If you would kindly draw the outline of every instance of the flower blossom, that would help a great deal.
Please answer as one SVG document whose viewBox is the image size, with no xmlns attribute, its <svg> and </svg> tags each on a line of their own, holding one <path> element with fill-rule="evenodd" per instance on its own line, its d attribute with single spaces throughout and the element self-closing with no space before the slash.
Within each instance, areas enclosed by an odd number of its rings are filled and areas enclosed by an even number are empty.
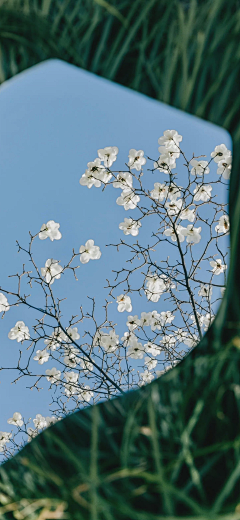
<svg viewBox="0 0 240 520">
<path fill-rule="evenodd" d="M 63 342 L 67 342 L 69 341 L 67 337 L 59 327 L 57 328 L 55 328 L 51 335 L 46 339 L 45 338 L 44 342 L 47 346 L 47 348 L 53 351 L 55 351 Z"/>
<path fill-rule="evenodd" d="M 0 293 L 0 312 L 5 312 L 9 310 L 10 308 L 8 301 L 6 297 L 3 293 Z"/>
<path fill-rule="evenodd" d="M 179 218 L 182 220 L 190 220 L 188 221 L 192 222 L 194 221 L 196 217 L 195 210 L 193 209 L 191 210 L 187 208 L 188 209 L 185 209 L 180 213 Z"/>
<path fill-rule="evenodd" d="M 229 231 L 230 227 L 229 219 L 228 215 L 222 215 L 219 220 L 219 222 L 215 228 L 215 231 L 217 231 L 217 233 L 227 233 Z"/>
<path fill-rule="evenodd" d="M 155 183 L 154 184 L 154 188 L 150 193 L 151 197 L 154 199 L 159 201 L 159 202 L 164 200 L 164 198 L 166 198 L 168 193 L 168 189 L 166 185 L 157 182 Z"/>
<path fill-rule="evenodd" d="M 218 163 L 223 160 L 227 157 L 231 155 L 231 151 L 227 149 L 226 145 L 224 144 L 220 144 L 222 145 L 217 145 L 214 150 L 211 154 L 211 156 L 214 160 L 214 162 Z"/>
<path fill-rule="evenodd" d="M 176 227 L 176 233 L 173 228 L 167 228 L 163 233 L 165 236 L 170 237 L 171 237 L 172 241 L 175 242 L 177 241 L 177 237 L 176 234 L 177 232 L 177 236 L 178 234 L 179 242 L 183 242 L 185 240 L 185 236 L 182 231 L 186 229 L 183 226 L 179 225 L 177 226 Z"/>
<path fill-rule="evenodd" d="M 155 274 L 153 274 L 149 273 L 146 277 L 145 281 L 147 289 L 145 289 L 145 293 L 148 299 L 156 303 L 159 299 L 162 293 L 166 290 L 166 286 L 164 280 L 160 277 L 159 277 Z"/>
<path fill-rule="evenodd" d="M 0 452 L 3 452 L 6 444 L 7 443 L 9 442 L 12 435 L 11 433 L 5 432 L 0 431 Z"/>
<path fill-rule="evenodd" d="M 158 161 L 154 162 L 154 168 L 166 174 L 169 174 L 169 170 L 176 168 L 176 164 L 175 159 L 170 156 L 168 155 L 170 154 L 163 154 L 159 157 Z"/>
<path fill-rule="evenodd" d="M 118 348 L 119 342 L 119 336 L 114 332 L 116 331 L 112 329 L 109 333 L 105 332 L 100 332 L 98 331 L 94 339 L 94 346 L 98 345 L 102 347 L 108 353 L 116 352 L 114 351 Z"/>
<path fill-rule="evenodd" d="M 132 188 L 133 181 L 132 178 L 132 174 L 129 172 L 120 172 L 117 174 L 116 181 L 113 182 L 113 187 L 116 188 L 121 188 L 122 190 Z"/>
<path fill-rule="evenodd" d="M 174 201 L 179 197 L 181 197 L 181 187 L 179 186 L 175 186 L 174 184 L 170 184 L 167 189 L 168 194 L 168 198 L 172 201 Z"/>
<path fill-rule="evenodd" d="M 21 342 L 30 338 L 30 335 L 28 327 L 27 327 L 23 321 L 18 321 L 15 326 L 11 329 L 8 335 L 8 338 L 12 340 L 17 340 L 17 342 Z"/>
<path fill-rule="evenodd" d="M 80 262 L 84 264 L 88 263 L 90 259 L 92 260 L 96 259 L 100 259 L 101 255 L 101 252 L 99 246 L 95 246 L 94 244 L 94 240 L 90 239 L 85 243 L 85 246 L 81 245 L 79 250 L 80 254 Z"/>
<path fill-rule="evenodd" d="M 99 187 L 101 186 L 101 182 L 99 178 L 99 175 L 103 174 L 107 171 L 101 163 L 100 158 L 96 158 L 93 162 L 88 162 L 87 164 L 87 168 L 85 172 L 82 176 L 79 182 L 80 182 L 81 185 L 86 186 L 90 188 L 94 185 L 95 187 Z"/>
<path fill-rule="evenodd" d="M 148 370 L 150 370 L 154 369 L 157 365 L 158 361 L 155 359 L 150 358 L 152 357 L 146 356 L 144 360 L 144 364 L 146 365 Z"/>
<path fill-rule="evenodd" d="M 138 171 L 140 171 L 142 167 L 142 166 L 146 164 L 146 158 L 142 157 L 144 156 L 144 151 L 142 150 L 138 150 L 138 151 L 134 149 L 130 149 L 128 157 L 129 157 L 129 160 L 128 165 L 130 168 L 131 169 L 135 169 Z"/>
<path fill-rule="evenodd" d="M 200 201 L 200 200 L 205 202 L 209 200 L 210 200 L 211 196 L 212 186 L 210 185 L 203 185 L 203 186 L 195 188 L 194 191 L 195 197 L 194 195 L 194 200 L 196 201 Z"/>
<path fill-rule="evenodd" d="M 54 366 L 53 368 L 49 369 L 48 368 L 45 372 L 47 377 L 46 376 L 47 381 L 52 382 L 50 383 L 58 384 L 61 377 L 61 371 L 56 369 Z"/>
<path fill-rule="evenodd" d="M 126 325 L 130 331 L 131 332 L 137 328 L 141 325 L 141 321 L 142 320 L 138 319 L 138 315 L 134 315 L 134 316 L 129 315 L 128 318 Z"/>
<path fill-rule="evenodd" d="M 49 237 L 51 241 L 61 239 L 62 235 L 59 230 L 60 224 L 52 220 L 51 220 L 46 223 L 42 225 L 39 234 L 39 238 L 42 240 L 44 240 L 48 238 Z"/>
<path fill-rule="evenodd" d="M 201 284 L 201 287 L 199 291 L 198 290 L 198 295 L 204 297 L 208 299 L 210 299 L 212 295 L 212 290 L 213 290 L 211 285 L 207 285 Z"/>
<path fill-rule="evenodd" d="M 192 227 L 194 226 L 190 224 L 186 226 L 188 227 L 182 229 L 182 234 L 186 236 L 186 239 L 187 243 L 194 244 L 200 243 L 201 237 L 200 233 L 202 228 L 200 227 L 196 228 Z"/>
<path fill-rule="evenodd" d="M 60 279 L 63 268 L 59 265 L 59 261 L 52 259 L 48 259 L 45 264 L 45 267 L 41 268 L 41 274 L 44 279 L 45 277 L 46 283 L 50 284 L 50 285 L 54 283 L 55 279 Z"/>
<path fill-rule="evenodd" d="M 191 170 L 191 174 L 194 175 L 198 175 L 202 176 L 204 174 L 209 174 L 210 170 L 208 166 L 208 162 L 203 160 L 197 161 L 199 160 L 193 159 L 190 162 L 190 163 L 193 167 Z"/>
<path fill-rule="evenodd" d="M 20 427 L 23 425 L 22 415 L 18 412 L 15 412 L 12 417 L 7 420 L 7 423 L 10 424 Z"/>
<path fill-rule="evenodd" d="M 80 401 L 84 401 L 89 402 L 94 395 L 95 394 L 91 391 L 89 386 L 87 385 L 82 385 L 82 387 L 78 389 L 77 398 Z"/>
<path fill-rule="evenodd" d="M 167 209 L 167 211 L 168 215 L 172 216 L 177 215 L 180 211 L 182 207 L 183 202 L 182 199 L 177 199 L 179 200 L 171 200 L 170 202 L 166 202 L 165 206 Z"/>
<path fill-rule="evenodd" d="M 155 357 L 161 354 L 162 350 L 160 346 L 153 343 L 149 341 L 145 345 L 144 343 L 145 352 L 149 354 L 150 354 Z"/>
<path fill-rule="evenodd" d="M 163 134 L 158 140 L 158 144 L 162 145 L 167 151 L 178 152 L 179 150 L 179 144 L 182 140 L 182 136 L 178 134 L 179 133 L 175 130 L 165 130 Z"/>
<path fill-rule="evenodd" d="M 50 354 L 47 351 L 47 349 L 43 349 L 42 351 L 37 349 L 35 357 L 33 359 L 39 362 L 37 363 L 41 365 L 44 363 L 48 361 L 49 357 Z"/>
<path fill-rule="evenodd" d="M 223 178 L 227 180 L 230 178 L 232 167 L 232 157 L 233 156 L 229 155 L 219 162 L 218 163 L 217 173 L 218 175 L 222 175 Z"/>
<path fill-rule="evenodd" d="M 118 309 L 116 309 L 120 312 L 125 312 L 123 311 L 131 312 L 132 310 L 131 298 L 127 295 L 122 294 L 117 297 Z"/>
<path fill-rule="evenodd" d="M 33 420 L 34 425 L 36 429 L 42 429 L 46 427 L 47 425 L 47 423 L 45 417 L 44 417 L 40 414 L 36 414 L 36 418 L 34 419 Z"/>
<path fill-rule="evenodd" d="M 141 222 L 136 221 L 131 218 L 124 218 L 124 222 L 120 223 L 119 225 L 119 229 L 123 231 L 125 235 L 129 235 L 136 236 L 139 234 L 139 229 L 141 226 Z"/>
<path fill-rule="evenodd" d="M 106 147 L 103 149 L 99 149 L 98 151 L 98 155 L 101 161 L 104 161 L 104 166 L 108 168 L 110 168 L 115 160 L 116 162 L 118 151 L 119 151 L 117 147 L 115 146 L 113 147 Z"/>
<path fill-rule="evenodd" d="M 116 203 L 123 206 L 125 210 L 134 209 L 137 207 L 137 203 L 140 201 L 140 197 L 139 196 L 135 194 L 135 192 L 130 189 L 124 189 L 121 194 L 121 196 L 117 198 Z"/>
<path fill-rule="evenodd" d="M 132 336 L 130 340 L 130 344 L 128 348 L 127 355 L 129 357 L 133 359 L 142 359 L 144 355 L 145 352 L 143 347 L 142 345 L 135 336 Z"/>
<path fill-rule="evenodd" d="M 141 379 L 138 384 L 140 387 L 145 385 L 146 384 L 150 383 L 154 378 L 154 376 L 148 369 L 141 373 L 140 375 Z"/>
<path fill-rule="evenodd" d="M 214 275 L 218 275 L 224 272 L 227 268 L 227 266 L 223 264 L 221 259 L 211 260 L 210 263 L 211 267 L 213 268 L 212 271 Z"/>
</svg>

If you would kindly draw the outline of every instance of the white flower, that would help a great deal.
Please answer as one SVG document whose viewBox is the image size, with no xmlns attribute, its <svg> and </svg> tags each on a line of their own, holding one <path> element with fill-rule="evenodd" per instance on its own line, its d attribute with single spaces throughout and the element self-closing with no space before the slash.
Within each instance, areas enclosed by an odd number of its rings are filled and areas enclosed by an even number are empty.
<svg viewBox="0 0 240 520">
<path fill-rule="evenodd" d="M 30 335 L 28 327 L 27 327 L 23 321 L 18 321 L 15 326 L 11 329 L 8 335 L 8 338 L 12 340 L 17 340 L 17 342 L 21 342 L 25 340 L 30 338 Z"/>
<path fill-rule="evenodd" d="M 131 298 L 127 295 L 122 294 L 117 297 L 118 309 L 119 312 L 125 312 L 123 311 L 131 312 L 132 310 Z"/>
<path fill-rule="evenodd" d="M 187 243 L 194 244 L 200 243 L 201 237 L 200 233 L 202 228 L 200 227 L 196 228 L 192 227 L 194 226 L 190 224 L 186 226 L 188 227 L 182 229 L 182 234 L 186 236 L 187 237 L 186 239 Z"/>
<path fill-rule="evenodd" d="M 48 427 L 54 424 L 59 420 L 62 418 L 57 418 L 54 416 L 50 416 L 52 417 L 47 416 L 45 419 L 47 424 L 47 428 Z"/>
<path fill-rule="evenodd" d="M 0 312 L 5 312 L 9 310 L 10 308 L 10 307 L 7 300 L 6 296 L 4 294 L 0 293 Z"/>
<path fill-rule="evenodd" d="M 217 231 L 219 233 L 227 233 L 229 231 L 230 227 L 229 219 L 228 215 L 222 215 L 219 220 L 219 224 L 215 227 L 215 231 Z"/>
<path fill-rule="evenodd" d="M 165 281 L 160 277 L 158 277 L 155 273 L 154 275 L 150 273 L 146 276 L 146 277 L 145 281 L 147 289 L 145 291 L 146 296 L 149 300 L 154 302 L 156 303 L 159 299 L 161 295 L 166 289 Z"/>
<path fill-rule="evenodd" d="M 48 238 L 49 237 L 51 241 L 61 239 L 62 235 L 59 230 L 60 224 L 52 220 L 51 220 L 46 223 L 42 225 L 39 234 L 39 238 L 42 240 L 44 240 Z"/>
<path fill-rule="evenodd" d="M 67 337 L 60 328 L 55 328 L 54 330 L 48 339 L 45 339 L 44 342 L 47 346 L 47 348 L 53 351 L 54 351 L 59 347 L 62 342 L 67 342 L 69 341 Z"/>
<path fill-rule="evenodd" d="M 226 290 L 226 287 L 221 287 L 220 292 L 221 290 L 221 296 L 223 297 Z"/>
<path fill-rule="evenodd" d="M 47 423 L 45 417 L 44 417 L 40 414 L 36 414 L 36 418 L 34 419 L 33 420 L 34 425 L 36 429 L 41 429 L 46 427 L 47 425 Z"/>
<path fill-rule="evenodd" d="M 101 186 L 101 182 L 100 180 L 96 178 L 96 172 L 94 176 L 93 173 L 91 171 L 87 170 L 85 172 L 80 179 L 79 182 L 81 185 L 86 186 L 90 189 L 94 184 L 95 187 L 99 187 Z M 99 161 L 100 163 L 100 160 Z"/>
<path fill-rule="evenodd" d="M 59 265 L 59 261 L 52 259 L 48 259 L 45 264 L 45 268 L 41 268 L 41 274 L 44 279 L 45 277 L 46 283 L 50 284 L 53 284 L 55 279 L 59 279 L 63 270 L 63 268 Z"/>
<path fill-rule="evenodd" d="M 67 382 L 68 383 L 73 384 L 77 383 L 79 375 L 78 374 L 78 373 L 71 371 L 69 372 L 64 372 L 64 376 Z"/>
<path fill-rule="evenodd" d="M 144 364 L 147 365 L 147 369 L 150 370 L 154 369 L 157 365 L 158 361 L 156 359 L 152 359 L 151 357 L 146 356 L 145 359 Z"/>
<path fill-rule="evenodd" d="M 229 155 L 222 160 L 218 162 L 217 174 L 222 176 L 224 179 L 228 180 L 230 177 L 231 172 L 232 168 L 232 157 L 233 156 Z"/>
<path fill-rule="evenodd" d="M 199 291 L 198 290 L 198 295 L 204 297 L 208 299 L 210 299 L 212 295 L 212 286 L 208 285 L 201 284 L 201 287 Z"/>
<path fill-rule="evenodd" d="M 112 173 L 108 170 L 101 170 L 97 175 L 99 180 L 105 184 L 106 184 L 110 181 L 112 177 Z"/>
<path fill-rule="evenodd" d="M 34 429 L 30 427 L 27 429 L 28 437 L 28 442 L 30 442 L 33 438 L 37 436 L 39 432 L 38 433 L 38 429 L 34 430 Z"/>
<path fill-rule="evenodd" d="M 175 160 L 175 159 L 179 158 L 180 154 L 180 152 L 176 145 L 175 151 L 171 151 L 166 149 L 165 146 L 160 146 L 158 149 L 160 155 L 166 155 L 166 156 Z M 173 147 L 175 146 L 174 144 Z"/>
<path fill-rule="evenodd" d="M 168 216 L 169 215 L 177 215 L 180 211 L 182 207 L 183 202 L 182 199 L 177 199 L 179 200 L 171 200 L 170 202 L 166 202 L 165 206 L 167 209 Z"/>
<path fill-rule="evenodd" d="M 131 169 L 135 169 L 138 171 L 140 171 L 142 167 L 142 166 L 146 164 L 146 158 L 142 157 L 144 156 L 144 151 L 140 150 L 130 149 L 128 157 L 129 157 L 129 160 L 128 165 L 130 168 Z"/>
<path fill-rule="evenodd" d="M 132 336 L 131 339 L 131 343 L 128 349 L 127 353 L 128 357 L 132 358 L 133 359 L 142 359 L 144 355 L 144 349 L 142 345 L 137 339 L 135 336 Z"/>
<path fill-rule="evenodd" d="M 227 149 L 227 147 L 223 144 L 219 145 L 217 145 L 214 150 L 211 154 L 211 157 L 215 159 L 213 160 L 217 163 L 218 163 L 230 155 L 231 155 L 231 151 Z"/>
<path fill-rule="evenodd" d="M 200 322 L 203 327 L 204 325 L 204 331 L 207 331 L 214 318 L 214 315 L 210 315 L 208 312 L 205 316 L 201 316 Z"/>
<path fill-rule="evenodd" d="M 135 209 L 137 207 L 137 203 L 140 201 L 140 197 L 134 193 L 135 192 L 130 189 L 124 189 L 120 197 L 117 198 L 116 203 L 123 206 L 125 210 L 131 209 Z"/>
<path fill-rule="evenodd" d="M 191 170 L 191 174 L 194 175 L 198 175 L 209 174 L 210 170 L 208 166 L 208 162 L 203 160 L 197 161 L 199 160 L 193 159 L 190 162 L 190 163 L 193 167 Z"/>
<path fill-rule="evenodd" d="M 151 329 L 153 332 L 157 329 L 160 330 L 162 326 L 161 316 L 155 309 L 153 312 L 152 310 L 150 322 Z"/>
<path fill-rule="evenodd" d="M 147 370 L 144 371 L 144 372 L 140 374 L 141 379 L 138 384 L 139 384 L 140 387 L 145 385 L 145 384 L 149 383 L 154 379 L 154 375 L 150 372 Z"/>
<path fill-rule="evenodd" d="M 179 218 L 182 220 L 190 220 L 188 221 L 192 222 L 194 221 L 196 216 L 195 214 L 195 210 L 193 208 L 192 210 L 188 209 L 185 209 L 180 213 Z"/>
<path fill-rule="evenodd" d="M 150 326 L 152 318 L 152 312 L 147 312 L 149 313 L 143 312 L 141 314 L 140 326 L 142 327 L 146 326 Z"/>
<path fill-rule="evenodd" d="M 95 338 L 95 343 L 104 348 L 105 351 L 109 353 L 113 352 L 118 348 L 119 340 L 119 336 L 114 332 L 116 331 L 112 329 L 109 333 L 103 332 L 98 333 Z"/>
<path fill-rule="evenodd" d="M 78 360 L 77 356 L 79 352 L 78 349 L 71 347 L 67 349 L 66 350 L 67 354 L 64 358 L 64 364 L 69 367 L 71 368 L 75 368 L 77 364 Z"/>
<path fill-rule="evenodd" d="M 157 182 L 155 183 L 154 184 L 154 188 L 150 193 L 151 197 L 156 200 L 161 201 L 163 201 L 165 197 L 166 198 L 168 193 L 168 189 L 166 185 Z"/>
<path fill-rule="evenodd" d="M 116 162 L 118 151 L 119 151 L 117 147 L 113 146 L 115 147 L 106 147 L 103 149 L 99 149 L 98 151 L 98 155 L 102 162 L 103 160 L 104 162 L 104 166 L 110 168 L 115 160 Z"/>
<path fill-rule="evenodd" d="M 224 272 L 227 268 L 227 266 L 223 264 L 221 259 L 218 259 L 210 261 L 210 264 L 212 267 L 213 268 L 212 271 L 214 275 L 218 275 Z"/>
<path fill-rule="evenodd" d="M 15 412 L 13 415 L 13 417 L 7 420 L 8 424 L 10 424 L 20 427 L 23 425 L 22 415 L 18 412 Z"/>
<path fill-rule="evenodd" d="M 83 385 L 83 388 L 80 388 L 78 391 L 77 399 L 81 401 L 84 401 L 89 402 L 94 395 L 94 394 L 91 390 L 90 392 L 90 387 L 87 385 Z"/>
<path fill-rule="evenodd" d="M 159 314 L 161 314 L 161 321 L 162 325 L 165 325 L 167 323 L 171 323 L 175 318 L 175 316 L 170 312 L 172 311 L 163 311 Z"/>
<path fill-rule="evenodd" d="M 199 201 L 201 200 L 207 202 L 211 197 L 212 186 L 208 185 L 204 185 L 196 188 L 194 190 L 195 195 L 194 198 L 195 201 Z"/>
<path fill-rule="evenodd" d="M 68 327 L 66 330 L 67 334 L 70 336 L 71 340 L 66 336 L 66 341 L 69 342 L 72 340 L 72 341 L 76 341 L 76 340 L 80 339 L 80 333 L 79 335 L 77 327 Z"/>
<path fill-rule="evenodd" d="M 61 377 L 61 371 L 56 369 L 54 366 L 53 368 L 49 369 L 47 369 L 45 373 L 46 373 L 47 377 L 46 376 L 47 381 L 51 382 L 52 383 L 58 384 L 59 381 Z"/>
<path fill-rule="evenodd" d="M 173 228 L 168 228 L 162 233 L 166 236 L 171 237 L 172 241 L 175 242 L 177 241 L 177 237 Z M 179 238 L 179 241 L 182 242 L 185 240 L 185 237 L 182 231 L 186 229 L 183 226 L 179 225 L 177 226 L 176 227 L 176 231 Z"/>
<path fill-rule="evenodd" d="M 172 201 L 174 201 L 179 197 L 181 197 L 181 191 L 180 186 L 176 186 L 171 184 L 170 185 L 167 189 L 168 194 L 168 198 Z"/>
<path fill-rule="evenodd" d="M 48 361 L 49 357 L 49 352 L 48 354 L 47 349 L 45 349 L 41 350 L 43 351 L 39 350 L 36 351 L 36 355 L 33 359 L 39 362 L 37 363 L 39 364 L 43 365 L 42 364 Z"/>
<path fill-rule="evenodd" d="M 93 364 L 87 359 L 89 358 L 84 358 L 80 360 L 80 365 L 85 373 L 89 371 L 92 371 L 93 369 Z"/>
<path fill-rule="evenodd" d="M 126 325 L 130 331 L 130 332 L 134 330 L 141 325 L 141 321 L 142 320 L 138 319 L 138 315 L 134 315 L 134 316 L 129 315 L 128 318 Z"/>
<path fill-rule="evenodd" d="M 176 335 L 177 340 L 181 341 L 183 343 L 190 348 L 192 348 L 192 346 L 196 344 L 197 338 L 197 336 L 193 334 L 190 337 L 189 334 L 181 329 L 178 329 L 178 331 Z"/>
<path fill-rule="evenodd" d="M 179 144 L 182 140 L 182 136 L 178 134 L 179 133 L 175 130 L 166 130 L 163 135 L 158 140 L 158 144 L 164 146 L 164 148 L 168 151 L 178 152 L 179 150 Z"/>
<path fill-rule="evenodd" d="M 132 219 L 133 218 L 124 218 L 124 222 L 120 223 L 119 225 L 119 229 L 122 230 L 123 230 L 124 234 L 127 235 L 131 234 L 133 236 L 137 236 L 139 232 L 139 228 L 141 227 L 141 223 Z"/>
<path fill-rule="evenodd" d="M 5 432 L 0 431 L 0 452 L 4 451 L 4 446 L 5 448 L 6 443 L 8 443 L 12 435 L 11 433 Z"/>
<path fill-rule="evenodd" d="M 161 354 L 162 350 L 161 347 L 151 342 L 147 342 L 149 343 L 144 344 L 145 352 L 152 355 L 152 356 L 156 357 L 156 356 Z"/>
<path fill-rule="evenodd" d="M 157 161 L 158 162 L 154 162 L 154 168 L 166 174 L 170 173 L 169 172 L 169 170 L 176 168 L 176 164 L 175 159 L 169 156 L 169 154 L 162 154 Z"/>
<path fill-rule="evenodd" d="M 133 184 L 132 178 L 132 174 L 129 172 L 119 172 L 117 175 L 116 181 L 113 182 L 113 187 L 116 188 L 121 188 L 122 190 L 132 188 L 132 182 Z"/>
<path fill-rule="evenodd" d="M 176 341 L 176 337 L 172 334 L 167 335 L 163 336 L 161 341 L 163 345 L 164 345 L 168 348 L 174 348 Z"/>
<path fill-rule="evenodd" d="M 95 246 L 94 244 L 94 240 L 90 239 L 85 243 L 85 246 L 81 245 L 79 250 L 80 254 L 80 259 L 81 263 L 85 264 L 89 262 L 90 259 L 94 260 L 95 259 L 100 259 L 101 255 L 101 252 L 99 246 Z"/>
</svg>

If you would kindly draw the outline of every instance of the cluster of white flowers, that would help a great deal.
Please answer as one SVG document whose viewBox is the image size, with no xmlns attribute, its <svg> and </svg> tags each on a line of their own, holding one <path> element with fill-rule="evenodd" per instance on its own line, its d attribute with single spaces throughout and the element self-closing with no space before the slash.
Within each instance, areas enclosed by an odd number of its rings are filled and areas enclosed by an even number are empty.
<svg viewBox="0 0 240 520">
<path fill-rule="evenodd" d="M 143 360 L 140 364 L 144 372 L 138 372 L 138 381 L 134 376 L 132 380 L 140 386 L 150 383 L 156 377 L 164 372 L 157 370 L 159 363 L 163 364 L 167 370 L 176 364 L 176 352 L 181 357 L 186 350 L 181 344 L 190 349 L 196 345 L 201 335 L 195 320 L 196 314 L 201 330 L 207 331 L 214 318 L 210 301 L 213 293 L 212 278 L 225 272 L 227 268 L 223 261 L 210 252 L 210 282 L 196 281 L 195 276 L 198 265 L 189 278 L 189 284 L 198 283 L 193 292 L 200 297 L 189 326 L 189 313 L 182 329 L 176 324 L 178 317 L 169 310 L 161 312 L 157 310 L 142 312 L 140 316 L 129 314 L 126 322 L 127 328 L 120 341 L 113 322 L 106 319 L 103 325 L 84 335 L 92 337 L 90 344 L 78 345 L 80 335 L 76 326 L 72 325 L 63 329 L 58 319 L 56 327 L 50 329 L 49 335 L 44 333 L 44 348 L 37 349 L 38 340 L 32 339 L 28 328 L 23 321 L 18 321 L 8 334 L 9 339 L 19 342 L 31 340 L 33 347 L 31 356 L 40 366 L 52 360 L 57 365 L 47 369 L 42 377 L 46 378 L 50 387 L 59 392 L 68 402 L 72 399 L 77 406 L 81 403 L 89 403 L 94 396 L 94 387 L 83 384 L 80 373 L 89 380 L 99 364 L 94 361 L 94 355 L 101 357 L 113 367 L 118 363 L 114 378 L 119 376 L 119 385 L 122 385 L 121 360 Z M 161 235 L 159 242 L 168 242 L 175 250 L 184 248 L 183 258 L 190 251 L 193 261 L 193 249 L 189 247 L 199 243 L 204 235 L 204 227 L 198 226 L 197 221 L 204 222 L 205 216 L 201 216 L 201 207 L 210 202 L 215 196 L 212 185 L 205 183 L 205 176 L 210 174 L 209 162 L 201 158 L 206 156 L 193 157 L 187 165 L 188 171 L 188 189 L 176 185 L 176 162 L 182 152 L 180 148 L 182 137 L 176 130 L 166 130 L 158 140 L 159 157 L 154 163 L 153 173 L 159 178 L 159 173 L 164 174 L 164 182 L 155 182 L 152 190 L 145 191 L 141 179 L 146 161 L 143 150 L 130 149 L 127 164 L 129 171 L 120 171 L 116 174 L 110 170 L 117 158 L 119 150 L 116 146 L 108 146 L 97 151 L 98 157 L 87 163 L 87 168 L 79 181 L 81 185 L 90 188 L 110 184 L 116 189 L 122 190 L 120 195 L 116 200 L 117 205 L 123 207 L 125 211 L 136 209 L 137 218 L 124 218 L 118 227 L 127 236 L 136 238 L 144 227 L 143 220 L 146 216 L 156 214 L 160 221 L 160 227 L 154 236 Z M 155 252 L 158 245 L 158 237 L 154 246 L 143 247 L 135 240 L 131 262 L 142 255 L 146 269 L 139 293 L 143 288 L 147 301 L 157 303 L 164 293 L 170 293 L 166 300 L 177 301 L 177 292 L 183 291 L 181 286 L 187 286 L 182 275 L 183 259 L 174 266 L 167 260 L 164 271 L 159 268 L 149 252 Z M 29 441 L 42 430 L 58 420 L 55 416 L 47 417 L 37 414 L 33 420 L 34 428 L 26 428 L 26 424 L 20 412 L 14 412 L 8 423 L 27 433 Z M 66 268 L 60 265 L 60 261 L 48 258 L 41 270 L 41 282 L 46 297 L 46 292 L 52 293 L 51 285 L 66 271 L 75 255 L 73 250 L 73 256 Z M 232 156 L 225 144 L 216 146 L 210 157 L 217 165 L 217 174 L 229 180 L 232 164 Z M 219 204 L 210 227 L 214 224 L 217 236 L 213 237 L 217 241 L 230 231 L 229 218 L 224 211 L 224 205 Z M 116 300 L 118 312 L 132 313 L 133 305 L 130 295 L 132 290 L 127 278 L 127 283 L 119 296 L 115 296 L 116 285 L 110 288 Z M 81 265 L 101 258 L 100 247 L 95 244 L 93 239 L 89 239 L 79 249 Z M 60 224 L 50 219 L 41 226 L 38 236 L 41 241 L 49 238 L 51 242 L 61 240 Z M 0 432 L 0 452 L 6 451 L 6 445 L 12 437 L 12 433 Z M 5 295 L 0 292 L 0 312 L 4 313 L 11 308 Z M 150 204 L 150 208 L 139 205 L 142 194 Z M 108 379 L 111 371 L 107 369 L 104 377 Z M 180 298 L 179 303 L 173 310 L 181 308 Z M 221 295 L 225 292 L 225 287 L 221 287 Z M 135 182 L 139 182 L 138 188 L 133 187 Z M 87 314 L 86 318 L 93 317 L 96 326 L 95 317 Z M 129 276 L 135 270 L 128 269 Z M 115 378 L 112 382 L 114 388 Z M 120 353 L 124 350 L 124 356 Z"/>
<path fill-rule="evenodd" d="M 222 175 L 223 178 L 227 180 L 230 178 L 231 171 L 232 167 L 232 156 L 231 151 L 227 149 L 227 147 L 223 144 L 219 145 L 217 145 L 214 150 L 211 154 L 211 156 L 218 166 L 217 173 L 218 175 Z"/>
</svg>

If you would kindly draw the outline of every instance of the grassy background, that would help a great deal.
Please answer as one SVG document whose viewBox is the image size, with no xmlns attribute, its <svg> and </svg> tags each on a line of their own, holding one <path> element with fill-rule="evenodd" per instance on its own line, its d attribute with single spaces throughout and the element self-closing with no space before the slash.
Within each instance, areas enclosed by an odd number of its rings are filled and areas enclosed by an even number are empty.
<svg viewBox="0 0 240 520">
<path fill-rule="evenodd" d="M 74 1 L 70 0 L 9 0 L 0 4 L 1 81 L 44 59 L 58 57 L 221 125 L 229 130 L 234 140 L 234 162 L 230 188 L 231 258 L 227 289 L 216 319 L 201 343 L 175 368 L 150 385 L 115 399 L 73 414 L 42 433 L 12 459 L 0 466 L 0 519 L 47 520 L 51 518 L 65 518 L 71 520 L 158 520 L 185 518 L 199 520 L 240 520 L 240 376 L 240 300 L 239 277 L 240 239 L 240 194 L 239 171 L 240 160 L 239 75 L 240 51 L 239 41 L 240 25 L 240 6 L 237 0 L 214 0 L 181 2 L 176 0 L 140 0 L 107 2 L 103 0 Z"/>
</svg>

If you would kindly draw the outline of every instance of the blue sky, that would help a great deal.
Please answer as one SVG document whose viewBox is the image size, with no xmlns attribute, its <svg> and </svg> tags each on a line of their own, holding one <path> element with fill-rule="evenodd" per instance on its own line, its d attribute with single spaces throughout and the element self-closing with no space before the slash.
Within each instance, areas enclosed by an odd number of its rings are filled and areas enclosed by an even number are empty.
<svg viewBox="0 0 240 520">
<path fill-rule="evenodd" d="M 1 273 L 0 286 L 14 289 L 14 279 L 8 279 L 8 275 L 18 273 L 26 259 L 22 254 L 17 254 L 16 239 L 23 246 L 27 246 L 29 229 L 33 234 L 38 232 L 42 224 L 52 219 L 60 223 L 63 237 L 59 242 L 37 240 L 33 251 L 39 267 L 43 267 L 47 258 L 57 258 L 62 265 L 70 258 L 73 246 L 76 250 L 91 237 L 102 248 L 101 260 L 80 267 L 77 283 L 72 276 L 62 277 L 60 286 L 57 280 L 53 286 L 59 297 L 68 297 L 63 307 L 67 321 L 72 314 L 77 314 L 80 305 L 89 307 L 87 296 L 96 296 L 99 317 L 106 293 L 103 288 L 111 269 L 121 265 L 124 255 L 104 246 L 123 237 L 118 225 L 125 218 L 133 214 L 116 205 L 116 199 L 120 194 L 120 190 L 108 189 L 102 193 L 100 189 L 81 187 L 78 181 L 86 168 L 87 162 L 95 159 L 98 149 L 107 146 L 119 146 L 119 155 L 113 169 L 122 171 L 130 148 L 143 149 L 146 155 L 158 159 L 158 139 L 166 129 L 176 129 L 183 137 L 182 146 L 187 156 L 207 154 L 208 158 L 216 145 L 224 142 L 231 150 L 231 138 L 225 130 L 85 71 L 57 60 L 50 60 L 19 75 L 2 86 L 0 90 L 0 112 L 1 202 L 2 225 L 0 229 L 1 245 Z M 11 384 L 14 372 L 1 372 L 0 377 L 0 430 L 8 430 L 7 419 L 16 411 L 20 411 L 26 418 L 33 417 L 38 413 L 49 415 L 48 405 L 51 399 L 47 388 L 40 392 L 27 390 L 25 378 L 16 385 Z M 19 344 L 8 339 L 8 333 L 18 320 L 23 320 L 30 328 L 35 318 L 32 312 L 22 307 L 13 307 L 0 322 L 0 366 L 15 366 L 18 358 Z M 156 308 L 156 303 L 145 308 L 136 295 L 133 299 L 133 315 Z M 113 315 L 123 333 L 126 329 L 127 312 L 120 316 L 115 307 Z M 150 189 L 156 180 L 146 173 L 146 185 Z M 223 189 L 216 194 L 226 201 L 226 194 Z M 150 233 L 145 227 L 143 237 Z M 52 366 L 45 364 L 44 369 Z"/>
</svg>

